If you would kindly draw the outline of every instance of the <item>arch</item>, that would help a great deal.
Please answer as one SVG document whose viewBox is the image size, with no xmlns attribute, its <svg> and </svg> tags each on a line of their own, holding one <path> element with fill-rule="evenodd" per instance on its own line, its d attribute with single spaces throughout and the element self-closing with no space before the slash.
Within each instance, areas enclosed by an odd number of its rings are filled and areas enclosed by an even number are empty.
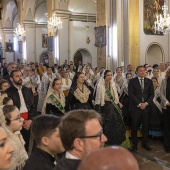
<svg viewBox="0 0 170 170">
<path fill-rule="evenodd" d="M 147 63 L 151 65 L 155 64 L 156 63 L 164 62 L 165 60 L 165 56 L 163 48 L 159 43 L 155 42 L 154 42 L 150 44 L 149 44 L 146 50 L 145 55 L 145 63 Z"/>
<path fill-rule="evenodd" d="M 73 56 L 74 64 L 77 65 L 78 65 L 78 61 L 81 60 L 83 64 L 86 64 L 88 61 L 88 63 L 92 63 L 92 56 L 89 50 L 85 48 L 81 48 L 77 49 Z"/>
<path fill-rule="evenodd" d="M 17 4 L 15 0 L 9 0 L 5 1 L 4 5 L 4 9 L 2 13 L 2 24 L 4 28 L 5 26 L 6 21 L 8 21 L 9 19 L 10 23 L 10 24 L 6 24 L 9 26 L 10 25 L 10 27 L 11 29 L 13 25 L 13 21 L 18 13 L 18 8 Z M 10 2 L 11 6 L 13 6 L 12 10 L 7 9 L 7 7 L 9 4 Z M 11 15 L 10 17 L 8 16 Z"/>
<path fill-rule="evenodd" d="M 49 65 L 49 55 L 47 50 L 43 51 L 39 56 L 39 63 L 41 63 Z"/>
<path fill-rule="evenodd" d="M 46 1 L 41 1 L 40 5 L 39 3 L 37 7 L 36 6 L 35 17 L 35 21 L 39 23 L 43 22 L 47 22 L 47 18 L 48 19 L 46 15 L 44 14 L 47 13 L 47 5 Z"/>
<path fill-rule="evenodd" d="M 31 7 L 32 5 L 31 10 L 33 18 L 33 20 L 35 20 L 35 16 L 37 8 L 38 8 L 42 5 L 40 4 L 43 4 L 45 1 L 47 5 L 47 12 L 48 10 L 48 0 L 30 0 L 32 1 L 28 0 L 24 0 L 23 4 L 23 8 L 24 10 L 22 11 L 26 12 L 22 15 L 24 15 L 24 19 L 22 20 L 25 20 L 27 16 L 28 12 L 29 7 L 30 9 L 30 4 L 28 3 L 31 3 Z"/>
</svg>

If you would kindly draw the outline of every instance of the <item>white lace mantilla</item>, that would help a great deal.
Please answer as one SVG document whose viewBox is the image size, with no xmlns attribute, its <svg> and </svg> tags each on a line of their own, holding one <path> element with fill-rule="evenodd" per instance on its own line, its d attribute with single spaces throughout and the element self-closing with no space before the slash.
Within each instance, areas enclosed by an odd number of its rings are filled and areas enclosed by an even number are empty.
<svg viewBox="0 0 170 170">
<path fill-rule="evenodd" d="M 89 98 L 89 94 L 91 93 L 89 89 L 84 85 L 83 86 L 84 91 L 83 92 L 78 88 L 74 91 L 74 95 L 76 98 L 77 99 L 82 103 L 86 103 L 87 102 Z"/>
</svg>

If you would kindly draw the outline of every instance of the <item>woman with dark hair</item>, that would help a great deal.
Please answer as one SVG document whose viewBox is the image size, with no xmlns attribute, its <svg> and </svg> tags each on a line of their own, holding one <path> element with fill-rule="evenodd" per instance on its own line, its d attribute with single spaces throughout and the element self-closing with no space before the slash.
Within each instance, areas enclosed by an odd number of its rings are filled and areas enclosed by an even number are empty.
<svg viewBox="0 0 170 170">
<path fill-rule="evenodd" d="M 3 79 L 1 79 L 0 82 L 0 91 L 5 91 L 8 87 L 9 89 L 9 84 L 7 80 Z"/>
<path fill-rule="evenodd" d="M 170 66 L 169 66 L 166 71 L 165 76 L 165 77 L 162 81 L 160 89 L 160 92 L 161 104 L 163 111 L 163 125 L 164 141 L 164 147 L 167 152 L 170 152 Z"/>
<path fill-rule="evenodd" d="M 62 88 L 62 80 L 58 78 L 55 78 L 50 86 L 47 94 L 45 98 L 43 107 L 42 114 L 51 114 L 55 115 L 59 117 L 63 116 L 65 113 L 65 97 L 63 91 L 61 90 Z"/>
<path fill-rule="evenodd" d="M 121 112 L 122 105 L 119 101 L 118 95 L 115 83 L 114 84 L 112 72 L 109 70 L 105 70 L 102 75 L 97 86 L 95 104 L 100 106 L 101 107 L 101 111 L 103 115 L 104 124 L 103 127 L 104 134 L 105 134 L 108 140 L 106 144 L 109 145 L 121 145 L 125 147 L 130 147 L 130 144 L 125 142 L 129 142 L 127 137 L 127 141 L 126 139 L 126 131 L 122 116 L 122 110 Z"/>
<path fill-rule="evenodd" d="M 156 137 L 161 137 L 162 135 L 162 109 L 160 103 L 160 87 L 158 81 L 159 80 L 155 77 L 154 77 L 150 80 L 152 80 L 154 89 L 154 95 L 153 102 L 151 106 L 150 116 L 149 123 L 149 136 L 150 134 L 153 138 Z"/>
<path fill-rule="evenodd" d="M 93 105 L 93 91 L 92 87 L 87 85 L 85 81 L 85 77 L 84 73 L 80 72 L 77 72 L 73 79 L 71 87 L 68 95 L 66 100 L 66 104 L 67 110 L 87 109 L 92 109 Z"/>
<path fill-rule="evenodd" d="M 5 106 L 1 106 L 0 109 L 0 121 L 1 123 L 8 135 L 8 139 L 10 144 L 14 147 L 13 160 L 12 158 L 11 166 L 10 170 L 22 170 L 25 164 L 25 162 L 28 158 L 28 156 L 24 147 L 25 142 L 20 134 L 17 135 L 16 132 L 20 131 L 22 128 L 22 127 L 24 120 L 21 116 L 16 106 L 11 105 L 7 105 Z"/>
</svg>

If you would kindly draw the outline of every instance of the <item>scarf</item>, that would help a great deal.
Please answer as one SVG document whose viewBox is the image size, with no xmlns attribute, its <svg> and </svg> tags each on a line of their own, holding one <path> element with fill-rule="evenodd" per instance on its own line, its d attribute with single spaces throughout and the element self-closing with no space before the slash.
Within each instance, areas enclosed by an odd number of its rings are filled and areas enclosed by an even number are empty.
<svg viewBox="0 0 170 170">
<path fill-rule="evenodd" d="M 25 149 L 23 144 L 22 141 L 23 139 L 21 134 L 19 134 L 19 135 L 11 132 L 6 124 L 5 117 L 3 113 L 3 107 L 5 106 L 0 106 L 0 121 L 8 136 L 8 139 L 10 143 L 14 148 L 14 152 L 11 163 L 11 168 L 8 170 L 13 170 L 17 169 L 18 170 L 22 170 L 25 164 L 25 162 L 28 158 L 28 156 Z M 20 135 L 20 137 L 18 136 Z"/>
</svg>

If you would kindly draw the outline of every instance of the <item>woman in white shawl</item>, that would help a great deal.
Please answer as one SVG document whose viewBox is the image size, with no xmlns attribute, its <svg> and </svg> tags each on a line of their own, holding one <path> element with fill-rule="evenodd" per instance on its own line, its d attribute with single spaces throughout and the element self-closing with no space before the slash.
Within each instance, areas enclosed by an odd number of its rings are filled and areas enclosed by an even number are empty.
<svg viewBox="0 0 170 170">
<path fill-rule="evenodd" d="M 81 72 L 83 72 L 85 76 L 85 80 L 89 87 L 90 85 L 93 89 L 94 87 L 93 81 L 94 75 L 94 74 L 90 66 L 91 65 L 87 65 L 83 67 L 83 71 Z"/>
<path fill-rule="evenodd" d="M 11 105 L 7 105 L 5 106 L 1 106 L 0 109 L 0 121 L 3 127 L 8 135 L 8 137 L 10 144 L 14 147 L 14 151 L 11 164 L 11 168 L 8 170 L 22 170 L 25 164 L 25 162 L 28 158 L 28 156 L 24 147 L 24 143 L 25 143 L 22 137 L 17 134 L 14 133 L 22 129 L 23 122 L 23 118 L 20 115 L 19 111 L 16 106 Z"/>
<path fill-rule="evenodd" d="M 125 78 L 122 73 L 122 69 L 123 68 L 119 67 L 116 69 L 116 73 L 114 77 L 114 81 L 115 81 L 118 94 L 120 95 L 120 92 L 124 83 Z"/>
<path fill-rule="evenodd" d="M 62 117 L 65 113 L 65 98 L 64 94 L 62 90 L 62 80 L 58 78 L 55 78 L 52 83 L 51 83 L 49 87 L 48 92 L 45 98 L 42 111 L 42 114 L 51 114 L 55 115 L 59 117 Z"/>
<path fill-rule="evenodd" d="M 103 129 L 104 133 L 106 136 L 108 140 L 106 144 L 109 145 L 121 145 L 127 147 L 124 145 L 124 141 L 126 141 L 126 131 L 125 126 L 123 122 L 121 109 L 122 105 L 119 101 L 117 90 L 115 84 L 113 80 L 113 76 L 111 71 L 109 70 L 105 70 L 102 77 L 101 77 L 97 86 L 95 102 L 96 105 L 100 106 L 103 117 L 104 122 Z"/>
</svg>

